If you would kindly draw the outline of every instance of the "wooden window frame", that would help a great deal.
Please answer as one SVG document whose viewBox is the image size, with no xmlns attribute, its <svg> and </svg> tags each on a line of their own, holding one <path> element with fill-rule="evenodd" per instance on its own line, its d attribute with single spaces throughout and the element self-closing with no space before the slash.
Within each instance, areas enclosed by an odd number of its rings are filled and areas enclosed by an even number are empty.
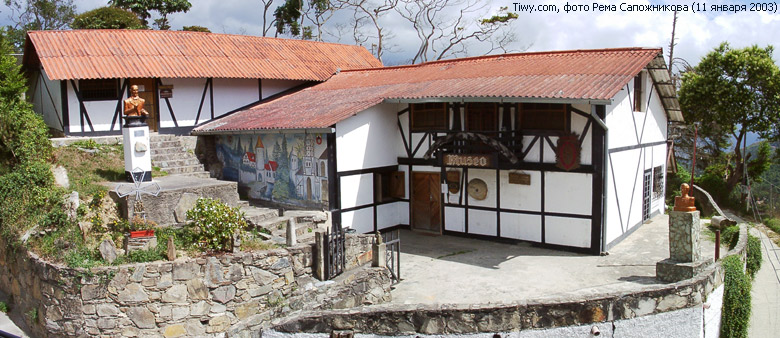
<svg viewBox="0 0 780 338">
<path fill-rule="evenodd" d="M 379 203 L 393 201 L 399 201 L 405 199 L 405 177 L 404 172 L 395 170 L 381 170 L 373 173 L 374 181 L 374 202 Z"/>
<path fill-rule="evenodd" d="M 664 170 L 662 165 L 653 167 L 653 178 L 652 187 L 653 197 L 657 199 L 663 196 L 664 186 Z"/>
<path fill-rule="evenodd" d="M 516 107 L 517 113 L 515 123 L 515 129 L 521 131 L 539 134 L 555 134 L 566 133 L 570 131 L 570 118 L 571 112 L 570 105 L 560 103 L 542 103 L 527 102 L 523 103 L 518 103 Z M 552 113 L 559 113 L 562 115 L 562 119 L 560 128 L 551 128 L 547 127 L 539 128 L 536 126 L 529 127 L 524 125 L 523 118 L 525 114 L 550 114 Z M 552 109 L 552 107 L 540 107 L 540 105 L 550 105 L 561 106 L 561 109 Z M 535 107 L 530 106 L 535 104 Z"/>
<path fill-rule="evenodd" d="M 465 121 L 466 130 L 472 132 L 495 132 L 499 131 L 499 117 L 498 104 L 491 102 L 469 102 L 465 104 Z M 472 129 L 470 118 L 472 113 L 472 107 L 478 105 L 493 105 L 492 118 L 493 126 L 488 129 L 480 129 L 476 130 Z M 482 116 L 484 122 L 484 112 L 480 110 L 480 115 Z"/>
<path fill-rule="evenodd" d="M 644 80 L 643 71 L 642 71 L 634 77 L 634 101 L 633 108 L 634 112 L 645 112 L 644 105 Z"/>
<path fill-rule="evenodd" d="M 449 113 L 447 107 L 447 103 L 443 102 L 430 102 L 426 103 L 416 103 L 410 104 L 410 130 L 414 132 L 441 131 L 447 131 L 449 128 Z M 435 123 L 429 124 L 419 125 L 418 116 L 424 114 L 437 114 L 435 113 L 443 114 L 443 121 L 436 121 L 436 118 L 433 119 Z"/>
<path fill-rule="evenodd" d="M 79 91 L 82 101 L 114 101 L 120 99 L 120 86 L 119 79 L 83 79 L 78 81 Z M 113 85 L 113 88 L 104 88 L 109 85 Z"/>
</svg>

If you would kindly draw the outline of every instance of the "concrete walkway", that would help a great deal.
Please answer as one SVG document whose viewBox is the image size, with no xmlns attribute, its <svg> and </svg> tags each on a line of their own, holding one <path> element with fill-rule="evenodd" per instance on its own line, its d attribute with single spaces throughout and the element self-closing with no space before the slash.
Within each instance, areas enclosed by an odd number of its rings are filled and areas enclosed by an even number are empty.
<svg viewBox="0 0 780 338">
<path fill-rule="evenodd" d="M 752 294 L 752 314 L 749 329 L 749 337 L 777 337 L 780 333 L 780 248 L 767 236 L 768 229 L 761 227 L 761 229 L 755 228 L 751 229 L 752 234 L 761 238 L 763 253 L 763 261 L 762 266 L 757 274 L 753 283 Z"/>
<path fill-rule="evenodd" d="M 432 237 L 408 231 L 401 232 L 401 281 L 392 292 L 393 302 L 403 304 L 469 304 L 510 302 L 535 298 L 576 296 L 615 291 L 634 290 L 642 286 L 662 283 L 655 278 L 655 263 L 669 257 L 668 240 L 668 216 L 658 215 L 611 250 L 607 256 L 595 256 L 538 248 L 526 243 L 516 244 L 506 244 L 469 238 L 446 236 Z M 714 243 L 703 238 L 703 257 L 714 257 Z"/>
</svg>

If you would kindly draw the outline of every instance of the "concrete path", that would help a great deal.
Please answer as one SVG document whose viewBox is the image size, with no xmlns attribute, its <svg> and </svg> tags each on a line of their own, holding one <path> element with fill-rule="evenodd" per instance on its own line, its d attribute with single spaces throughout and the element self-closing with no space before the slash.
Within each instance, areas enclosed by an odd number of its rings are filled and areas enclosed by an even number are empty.
<svg viewBox="0 0 780 338">
<path fill-rule="evenodd" d="M 428 236 L 408 231 L 401 232 L 401 281 L 392 292 L 393 303 L 406 304 L 468 304 L 513 302 L 526 299 L 563 298 L 610 292 L 632 291 L 647 285 L 662 284 L 655 277 L 655 263 L 669 257 L 668 236 L 668 217 L 660 214 L 613 248 L 608 256 L 595 256 L 534 247 L 527 243 L 511 244 L 450 236 Z M 703 237 L 702 252 L 704 257 L 714 257 L 714 244 Z"/>
<path fill-rule="evenodd" d="M 752 314 L 749 329 L 749 337 L 777 337 L 780 333 L 780 248 L 771 240 L 767 234 L 771 230 L 761 227 L 760 231 L 756 228 L 751 229 L 752 234 L 761 238 L 763 253 L 763 263 L 753 283 L 752 294 Z"/>
</svg>

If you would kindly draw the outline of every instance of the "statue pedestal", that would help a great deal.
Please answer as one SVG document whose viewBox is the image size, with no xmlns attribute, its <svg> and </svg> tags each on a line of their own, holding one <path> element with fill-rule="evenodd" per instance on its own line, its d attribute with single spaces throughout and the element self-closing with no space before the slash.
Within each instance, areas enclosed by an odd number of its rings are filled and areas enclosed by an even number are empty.
<svg viewBox="0 0 780 338">
<path fill-rule="evenodd" d="M 144 116 L 125 116 L 125 124 L 123 127 L 123 143 L 126 181 L 133 182 L 132 175 L 137 175 L 136 180 L 141 181 L 152 181 L 152 176 L 151 155 L 150 146 L 149 129 Z M 136 168 L 140 168 L 143 172 L 135 173 Z"/>
<path fill-rule="evenodd" d="M 680 211 L 671 211 L 669 215 L 669 238 L 670 258 L 664 260 L 657 263 L 656 269 L 658 278 L 666 282 L 674 282 L 686 279 L 691 278 L 707 266 L 710 260 L 702 260 L 701 253 L 700 222 L 700 215 L 699 211 L 692 211 L 688 212 Z"/>
</svg>

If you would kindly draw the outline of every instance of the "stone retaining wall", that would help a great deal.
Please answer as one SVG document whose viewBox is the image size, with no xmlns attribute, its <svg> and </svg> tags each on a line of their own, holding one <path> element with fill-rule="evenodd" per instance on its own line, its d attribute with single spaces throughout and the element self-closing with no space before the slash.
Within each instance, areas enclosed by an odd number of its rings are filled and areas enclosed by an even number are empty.
<svg viewBox="0 0 780 338">
<path fill-rule="evenodd" d="M 328 333 L 335 330 L 347 330 L 360 333 L 394 336 L 399 335 L 430 334 L 471 334 L 491 332 L 509 332 L 522 330 L 555 328 L 620 321 L 666 313 L 672 311 L 701 307 L 706 297 L 723 283 L 724 273 L 719 261 L 706 268 L 694 278 L 670 284 L 646 286 L 631 293 L 621 292 L 553 298 L 544 298 L 500 304 L 470 305 L 381 305 L 363 308 L 305 313 L 299 314 L 272 328 L 279 333 L 288 332 Z M 747 239 L 747 227 L 742 223 L 738 245 L 727 255 L 740 255 L 744 258 Z"/>
<path fill-rule="evenodd" d="M 272 320 L 297 310 L 342 308 L 357 304 L 374 304 L 389 300 L 390 277 L 386 269 L 374 269 L 351 265 L 355 269 L 334 281 L 320 282 L 312 277 L 313 245 L 301 245 L 289 248 L 203 257 L 95 268 L 88 270 L 70 268 L 44 260 L 22 248 L 14 251 L 0 242 L 0 289 L 13 297 L 12 306 L 29 315 L 23 316 L 25 323 L 16 323 L 29 328 L 30 334 L 37 337 L 109 336 L 114 337 L 159 336 L 171 337 L 186 336 L 223 336 L 229 332 L 232 336 L 249 334 L 251 327 L 257 333 Z M 347 261 L 358 262 L 370 256 L 372 235 L 348 235 Z"/>
</svg>

